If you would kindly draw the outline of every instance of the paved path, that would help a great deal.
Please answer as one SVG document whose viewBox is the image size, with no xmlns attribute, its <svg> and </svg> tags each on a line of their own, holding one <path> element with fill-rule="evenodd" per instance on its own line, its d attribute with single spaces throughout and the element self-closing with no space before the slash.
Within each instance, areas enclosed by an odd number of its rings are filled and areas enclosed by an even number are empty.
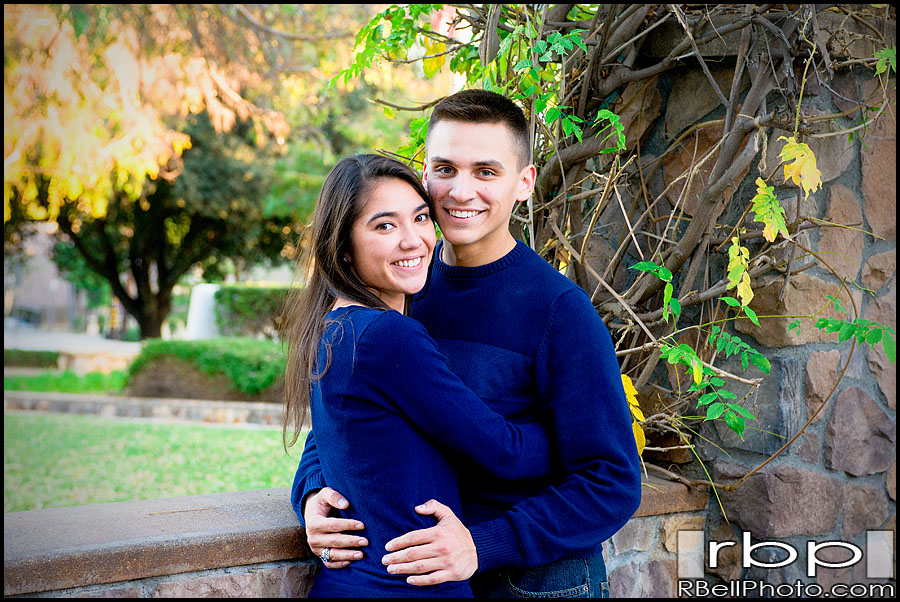
<svg viewBox="0 0 900 602">
<path fill-rule="evenodd" d="M 91 335 L 78 333 L 17 329 L 4 331 L 4 348 L 34 351 L 56 351 L 77 354 L 103 354 L 135 356 L 140 351 L 141 343 L 110 340 L 98 335 Z"/>
<path fill-rule="evenodd" d="M 141 398 L 122 395 L 79 394 L 48 392 L 4 391 L 4 412 L 27 411 L 85 414 L 113 418 L 144 419 L 149 421 L 186 422 L 236 427 L 276 428 L 280 430 L 283 410 L 281 404 L 270 402 L 247 402 L 159 398 Z"/>
</svg>

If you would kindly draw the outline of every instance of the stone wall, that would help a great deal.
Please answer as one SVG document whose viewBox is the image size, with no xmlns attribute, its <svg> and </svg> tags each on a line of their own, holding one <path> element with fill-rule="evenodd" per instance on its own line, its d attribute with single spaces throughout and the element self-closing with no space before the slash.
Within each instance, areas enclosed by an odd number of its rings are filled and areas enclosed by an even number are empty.
<svg viewBox="0 0 900 602">
<path fill-rule="evenodd" d="M 811 81 L 802 102 L 820 114 L 836 113 L 847 108 L 843 98 L 878 98 L 885 93 L 890 106 L 875 123 L 850 140 L 846 134 L 807 141 L 816 155 L 824 186 L 802 204 L 799 213 L 849 227 L 824 227 L 803 231 L 797 239 L 820 256 L 847 284 L 842 291 L 836 274 L 819 265 L 792 274 L 783 295 L 784 275 L 772 277 L 754 286 L 756 295 L 750 306 L 759 316 L 784 316 L 762 321 L 760 328 L 745 320 L 735 321 L 736 332 L 771 359 L 771 375 L 748 371 L 749 377 L 765 377 L 763 385 L 750 396 L 747 407 L 759 417 L 741 439 L 718 423 L 700 431 L 710 442 L 700 444 L 701 456 L 717 482 L 733 482 L 758 466 L 801 431 L 789 448 L 732 492 L 721 492 L 722 510 L 711 496 L 705 521 L 695 517 L 707 541 L 741 541 L 743 532 L 751 532 L 753 542 L 778 540 L 799 550 L 798 562 L 779 568 L 765 569 L 741 567 L 740 544 L 706 577 L 710 584 L 757 578 L 775 584 L 802 582 L 818 584 L 883 582 L 887 579 L 867 579 L 864 562 L 849 568 L 821 570 L 812 579 L 805 569 L 807 541 L 840 541 L 853 543 L 866 553 L 866 531 L 896 531 L 896 365 L 888 362 L 881 345 L 838 343 L 838 335 L 814 328 L 815 319 L 804 319 L 799 329 L 787 330 L 795 316 L 810 314 L 824 307 L 828 296 L 838 296 L 850 315 L 896 327 L 896 79 L 891 79 L 884 91 L 869 69 L 839 73 L 827 88 Z M 696 98 L 716 99 L 698 70 L 680 75 L 665 92 L 665 126 L 678 117 L 675 133 L 690 123 L 715 118 L 709 108 L 697 107 Z M 632 521 L 617 537 L 630 549 L 646 547 L 652 537 L 643 533 L 641 523 Z M 791 220 L 796 212 L 796 189 L 781 186 L 783 179 L 779 173 L 771 181 Z M 765 164 L 770 173 L 778 164 L 779 136 L 790 134 L 776 129 L 768 140 Z M 676 175 L 695 148 L 693 138 L 685 143 L 684 156 L 668 160 Z M 750 199 L 752 182 L 759 172 L 752 169 L 736 192 Z M 743 373 L 739 364 L 717 361 L 717 365 L 734 373 Z M 771 546 L 757 556 L 785 557 Z M 658 569 L 649 563 L 640 570 L 648 574 Z M 838 316 L 834 309 L 827 309 L 819 317 Z M 740 397 L 750 390 L 729 386 Z M 850 557 L 848 552 L 833 561 L 838 563 Z M 650 595 L 632 588 L 634 595 Z"/>
<path fill-rule="evenodd" d="M 289 501 L 290 490 L 285 488 L 9 513 L 4 515 L 4 597 L 306 597 L 320 564 L 312 557 Z M 628 527 L 606 544 L 614 595 L 670 591 L 675 577 L 673 538 L 677 530 L 701 524 L 708 496 L 703 488 L 689 489 L 683 485 L 649 477 L 644 484 L 642 503 Z"/>
</svg>

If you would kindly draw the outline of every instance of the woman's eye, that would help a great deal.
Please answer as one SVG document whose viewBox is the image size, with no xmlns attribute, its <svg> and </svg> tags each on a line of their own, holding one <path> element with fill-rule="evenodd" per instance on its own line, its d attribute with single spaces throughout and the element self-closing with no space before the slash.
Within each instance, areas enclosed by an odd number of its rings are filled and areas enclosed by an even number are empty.
<svg viewBox="0 0 900 602">
<path fill-rule="evenodd" d="M 390 223 L 380 223 L 375 226 L 376 231 L 377 230 L 382 231 L 389 231 L 393 229 L 394 225 Z"/>
<path fill-rule="evenodd" d="M 417 222 L 425 222 L 430 221 L 430 214 L 428 213 L 424 213 L 416 216 L 416 218 L 415 218 Z"/>
</svg>

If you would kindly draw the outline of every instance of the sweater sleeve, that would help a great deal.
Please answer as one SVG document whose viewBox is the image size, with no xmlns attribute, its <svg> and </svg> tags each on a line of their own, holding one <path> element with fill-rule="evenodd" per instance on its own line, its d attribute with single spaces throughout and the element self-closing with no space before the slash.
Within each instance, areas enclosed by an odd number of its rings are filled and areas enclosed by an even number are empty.
<svg viewBox="0 0 900 602">
<path fill-rule="evenodd" d="M 538 423 L 514 424 L 490 408 L 451 371 L 447 362 L 421 324 L 396 312 L 386 312 L 370 324 L 360 339 L 358 353 L 359 365 L 354 372 L 361 385 L 380 392 L 381 402 L 390 405 L 392 410 L 401 414 L 429 438 L 449 451 L 459 453 L 494 475 L 506 478 L 527 478 L 546 474 L 550 466 L 549 442 L 545 428 Z"/>
<path fill-rule="evenodd" d="M 302 504 L 306 496 L 313 490 L 325 487 L 324 477 L 321 468 L 313 430 L 309 430 L 302 455 L 292 484 L 291 503 L 301 525 L 305 528 Z"/>
<path fill-rule="evenodd" d="M 534 567 L 551 562 L 573 552 L 598 546 L 622 527 L 638 508 L 641 495 L 639 459 L 626 400 L 611 336 L 584 292 L 579 289 L 564 293 L 556 301 L 548 321 L 536 360 L 538 389 L 551 437 L 559 442 L 559 466 L 554 467 L 555 483 L 537 495 L 523 500 L 496 519 L 469 527 L 479 556 L 479 570 L 508 566 Z"/>
</svg>

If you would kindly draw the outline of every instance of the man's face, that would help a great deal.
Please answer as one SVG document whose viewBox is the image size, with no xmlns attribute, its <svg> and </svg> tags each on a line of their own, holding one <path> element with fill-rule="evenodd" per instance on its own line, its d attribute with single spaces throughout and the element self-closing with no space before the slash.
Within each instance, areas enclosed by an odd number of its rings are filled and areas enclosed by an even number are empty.
<svg viewBox="0 0 900 602">
<path fill-rule="evenodd" d="M 509 220 L 515 201 L 526 201 L 534 188 L 535 169 L 532 165 L 519 169 L 515 140 L 506 125 L 500 124 L 477 124 L 443 120 L 438 122 L 428 134 L 424 180 L 429 193 L 434 201 L 436 213 L 435 217 L 447 242 L 452 246 L 459 265 L 483 265 L 499 259 L 509 251 L 515 243 L 508 229 Z"/>
</svg>

